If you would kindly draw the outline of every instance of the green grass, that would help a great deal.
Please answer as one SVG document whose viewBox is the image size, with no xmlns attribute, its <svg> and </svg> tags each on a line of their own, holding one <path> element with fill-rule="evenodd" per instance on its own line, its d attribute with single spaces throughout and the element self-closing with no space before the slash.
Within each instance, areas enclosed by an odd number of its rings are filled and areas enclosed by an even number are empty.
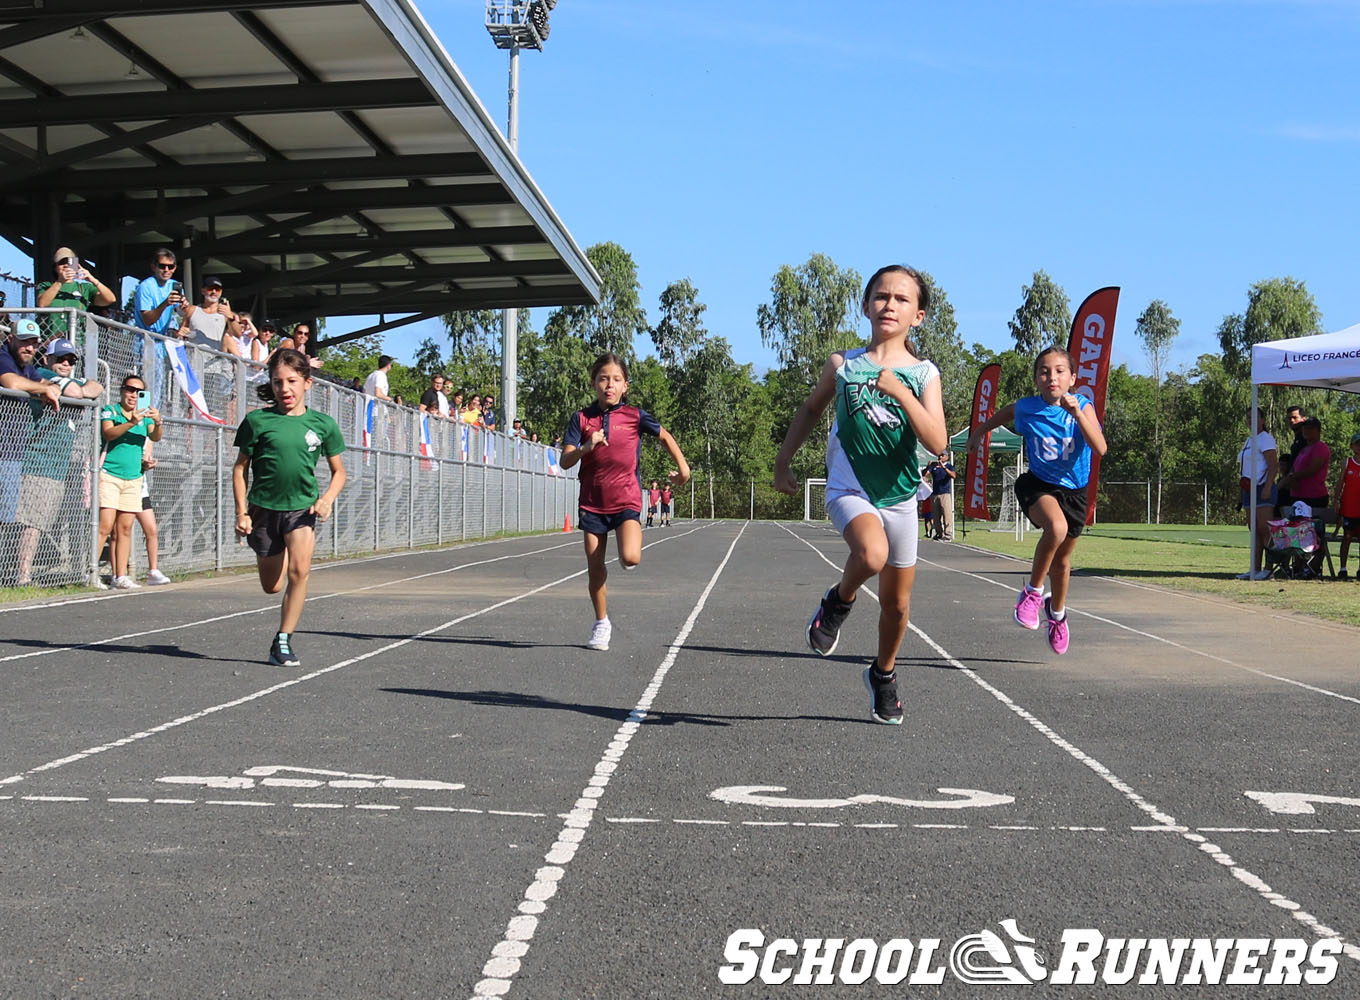
<svg viewBox="0 0 1360 1000">
<path fill-rule="evenodd" d="M 1234 575 L 1246 569 L 1248 533 L 1244 526 L 1183 526 L 1126 524 L 1094 526 L 1084 533 L 1074 552 L 1074 575 L 1093 574 L 1158 585 L 1172 589 L 1219 595 L 1243 603 L 1300 612 L 1360 627 L 1360 584 L 1354 581 L 1237 580 Z M 961 542 L 1029 561 L 1039 536 L 1030 531 L 1023 541 L 1017 541 L 1011 533 L 971 529 L 965 536 L 955 535 Z M 1338 543 L 1330 542 L 1335 563 Z"/>
</svg>

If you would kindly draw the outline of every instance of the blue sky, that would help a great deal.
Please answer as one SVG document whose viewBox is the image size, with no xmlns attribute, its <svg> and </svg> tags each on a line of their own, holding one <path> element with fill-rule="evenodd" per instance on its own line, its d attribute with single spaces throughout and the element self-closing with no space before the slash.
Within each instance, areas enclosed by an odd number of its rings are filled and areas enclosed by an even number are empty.
<svg viewBox="0 0 1360 1000">
<path fill-rule="evenodd" d="M 667 283 L 687 276 L 698 288 L 710 331 L 728 338 L 739 361 L 772 365 L 754 322 L 776 270 L 819 251 L 864 274 L 898 260 L 930 271 L 953 303 L 964 340 L 1003 350 L 1010 342 L 1006 325 L 1035 269 L 1045 269 L 1077 303 L 1107 283 L 1122 286 L 1114 359 L 1145 372 L 1134 321 L 1151 299 L 1163 298 L 1183 324 L 1172 367 L 1218 348 L 1214 331 L 1225 314 L 1242 311 L 1252 282 L 1285 274 L 1308 283 L 1330 331 L 1360 322 L 1360 167 L 1359 3 L 1354 0 L 1087 0 L 1083 2 L 839 3 L 828 0 L 559 0 L 546 51 L 522 54 L 519 154 L 581 247 L 612 239 L 635 256 L 650 320 Z M 426 0 L 418 5 L 496 122 L 504 124 L 508 59 L 484 32 L 484 0 Z M 441 334 L 435 323 L 387 334 L 388 351 L 409 362 L 421 337 Z"/>
</svg>

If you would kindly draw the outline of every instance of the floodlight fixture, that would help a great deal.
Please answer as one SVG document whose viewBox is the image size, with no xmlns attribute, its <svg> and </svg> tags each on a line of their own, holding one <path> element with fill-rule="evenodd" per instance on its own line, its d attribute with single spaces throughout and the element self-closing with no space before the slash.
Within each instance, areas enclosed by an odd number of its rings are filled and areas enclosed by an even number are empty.
<svg viewBox="0 0 1360 1000">
<path fill-rule="evenodd" d="M 486 11 L 486 27 L 497 47 L 504 49 L 531 48 L 541 51 L 549 32 L 549 13 L 556 4 L 556 0 L 487 0 Z"/>
</svg>

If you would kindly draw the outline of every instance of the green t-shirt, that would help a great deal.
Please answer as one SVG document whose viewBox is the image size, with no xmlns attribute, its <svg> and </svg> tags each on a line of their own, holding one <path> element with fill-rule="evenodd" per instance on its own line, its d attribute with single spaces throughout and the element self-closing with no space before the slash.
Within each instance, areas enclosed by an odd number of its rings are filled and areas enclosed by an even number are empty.
<svg viewBox="0 0 1360 1000">
<path fill-rule="evenodd" d="M 914 497 L 920 482 L 920 470 L 916 456 L 917 438 L 899 403 L 877 390 L 876 383 L 882 368 L 868 357 L 865 348 L 848 351 L 836 373 L 835 424 L 828 446 L 828 487 L 860 489 L 877 508 L 892 506 Z M 913 366 L 891 370 L 919 399 L 928 383 L 940 374 L 932 362 L 922 361 Z"/>
<path fill-rule="evenodd" d="M 83 280 L 62 283 L 56 296 L 50 304 L 50 308 L 75 309 L 88 312 L 94 300 L 99 293 L 97 287 L 91 282 Z M 65 334 L 69 333 L 68 313 L 46 314 L 43 320 L 45 331 L 52 334 Z M 38 286 L 37 293 L 39 296 L 56 282 L 48 281 Z"/>
<path fill-rule="evenodd" d="M 305 510 L 316 502 L 320 494 L 315 472 L 317 462 L 322 455 L 329 457 L 343 453 L 346 448 L 340 428 L 329 415 L 309 410 L 297 416 L 288 416 L 271 407 L 249 412 L 236 432 L 235 446 L 251 458 L 252 483 L 248 495 L 249 503 L 269 510 L 286 511 Z"/>
<path fill-rule="evenodd" d="M 138 422 L 137 426 L 125 432 L 121 437 L 104 443 L 104 458 L 103 469 L 116 479 L 133 480 L 142 476 L 143 449 L 153 424 L 151 417 L 144 417 Z M 111 404 L 103 407 L 100 416 L 101 426 L 103 421 L 112 421 L 115 426 L 131 422 L 120 406 Z"/>
<path fill-rule="evenodd" d="M 65 405 L 64 397 L 62 409 L 54 412 L 39 404 L 35 405 L 34 423 L 21 469 L 22 475 L 32 475 L 60 481 L 65 479 L 74 457 L 74 444 L 77 431 L 79 409 Z M 63 390 L 67 384 L 84 385 L 86 380 L 72 377 L 64 378 L 47 368 L 38 368 L 39 377 L 54 382 Z"/>
</svg>

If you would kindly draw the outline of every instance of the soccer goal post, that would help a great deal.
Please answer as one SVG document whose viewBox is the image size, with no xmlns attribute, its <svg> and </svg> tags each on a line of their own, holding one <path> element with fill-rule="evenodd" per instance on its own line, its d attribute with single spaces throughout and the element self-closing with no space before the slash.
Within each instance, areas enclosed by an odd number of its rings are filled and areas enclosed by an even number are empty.
<svg viewBox="0 0 1360 1000">
<path fill-rule="evenodd" d="M 805 480 L 804 501 L 804 520 L 826 520 L 825 495 L 827 479 L 823 478 L 811 478 Z"/>
</svg>

